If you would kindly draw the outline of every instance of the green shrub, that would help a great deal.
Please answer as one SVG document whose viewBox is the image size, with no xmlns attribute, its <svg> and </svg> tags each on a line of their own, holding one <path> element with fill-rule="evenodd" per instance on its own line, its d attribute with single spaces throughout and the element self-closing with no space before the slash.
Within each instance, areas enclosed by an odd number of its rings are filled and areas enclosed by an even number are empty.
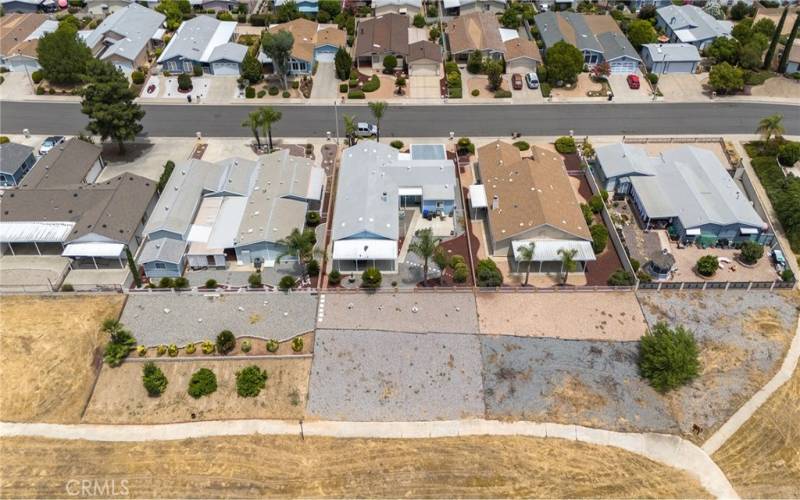
<svg viewBox="0 0 800 500">
<path fill-rule="evenodd" d="M 351 89 L 348 93 L 347 98 L 350 99 L 365 99 L 365 95 L 363 91 L 359 89 Z"/>
<path fill-rule="evenodd" d="M 187 91 L 193 88 L 191 79 L 190 75 L 185 73 L 181 73 L 178 77 L 178 84 L 179 90 L 183 91 Z"/>
<path fill-rule="evenodd" d="M 36 87 L 36 95 L 43 95 L 46 93 L 44 87 L 40 85 Z"/>
<path fill-rule="evenodd" d="M 457 142 L 457 153 L 460 155 L 471 154 L 475 154 L 475 147 L 469 138 L 465 137 L 461 137 Z"/>
<path fill-rule="evenodd" d="M 180 289 L 184 289 L 189 288 L 189 280 L 185 277 L 182 276 L 175 279 L 173 283 L 175 288 Z"/>
<path fill-rule="evenodd" d="M 279 347 L 279 342 L 275 339 L 269 339 L 266 343 L 266 347 L 267 351 L 273 353 L 277 351 Z"/>
<path fill-rule="evenodd" d="M 44 74 L 42 70 L 38 70 L 31 73 L 31 78 L 33 82 L 33 83 L 38 85 L 43 79 L 44 78 Z"/>
<path fill-rule="evenodd" d="M 521 151 L 526 151 L 530 149 L 530 144 L 525 141 L 517 141 L 512 144 L 516 147 Z"/>
<path fill-rule="evenodd" d="M 375 289 L 380 287 L 382 280 L 382 275 L 379 269 L 372 267 L 368 267 L 362 274 L 361 278 L 363 287 Z"/>
<path fill-rule="evenodd" d="M 218 282 L 214 279 L 208 279 L 205 283 L 205 288 L 213 289 L 217 288 L 218 284 Z"/>
<path fill-rule="evenodd" d="M 592 212 L 596 214 L 601 213 L 603 208 L 604 204 L 602 197 L 598 195 L 593 195 L 589 200 L 589 206 Z"/>
<path fill-rule="evenodd" d="M 168 347 L 164 344 L 159 344 L 161 345 L 157 346 L 156 351 L 158 356 L 162 356 L 166 354 L 168 349 Z"/>
<path fill-rule="evenodd" d="M 448 87 L 453 88 L 462 88 L 462 83 L 461 76 L 459 72 L 452 72 L 446 74 L 446 78 Z"/>
<path fill-rule="evenodd" d="M 51 87 L 51 88 L 48 89 L 48 94 L 53 95 L 57 94 L 55 89 Z"/>
<path fill-rule="evenodd" d="M 474 97 L 476 97 L 480 95 L 480 90 L 478 89 L 474 89 L 471 91 L 471 95 Z"/>
<path fill-rule="evenodd" d="M 328 280 L 329 284 L 333 285 L 337 285 L 340 284 L 341 280 L 341 273 L 337 270 L 333 269 L 328 275 Z"/>
<path fill-rule="evenodd" d="M 251 99 L 256 97 L 256 91 L 254 87 L 252 86 L 248 86 L 245 90 L 245 96 L 247 99 Z"/>
<path fill-rule="evenodd" d="M 64 292 L 74 292 L 74 286 L 68 283 L 66 283 L 61 286 L 61 291 Z"/>
<path fill-rule="evenodd" d="M 794 274 L 792 270 L 787 268 L 783 272 L 782 270 L 781 277 L 782 281 L 787 282 L 793 282 L 795 278 Z"/>
<path fill-rule="evenodd" d="M 502 285 L 503 279 L 502 274 L 493 260 L 487 258 L 479 261 L 477 268 L 477 285 L 480 287 L 497 287 Z"/>
<path fill-rule="evenodd" d="M 279 289 L 284 291 L 293 289 L 296 285 L 296 280 L 293 276 L 287 275 L 281 278 L 278 285 Z"/>
<path fill-rule="evenodd" d="M 284 98 L 288 98 L 291 97 L 291 93 L 287 90 L 284 90 L 282 93 L 282 97 Z"/>
<path fill-rule="evenodd" d="M 390 143 L 391 147 L 392 147 L 398 150 L 402 150 L 402 149 L 404 145 L 403 141 L 397 140 L 395 140 Z"/>
<path fill-rule="evenodd" d="M 367 82 L 362 85 L 362 92 L 367 93 L 374 92 L 380 88 L 380 79 L 377 75 L 373 75 Z"/>
<path fill-rule="evenodd" d="M 143 367 L 143 373 L 142 378 L 143 384 L 147 392 L 150 397 L 157 397 L 161 395 L 168 385 L 168 381 L 161 369 L 156 366 L 153 362 L 146 362 Z"/>
<path fill-rule="evenodd" d="M 585 203 L 581 203 L 580 206 L 582 212 L 586 223 L 588 228 L 594 223 L 594 213 L 592 209 L 589 205 Z"/>
<path fill-rule="evenodd" d="M 618 269 L 608 278 L 607 283 L 610 286 L 632 286 L 635 282 L 634 277 L 628 272 L 622 269 Z M 600 226 L 594 226 L 597 227 L 602 227 Z"/>
<path fill-rule="evenodd" d="M 138 345 L 136 349 L 140 357 L 142 357 L 146 356 L 147 352 L 147 347 L 143 345 Z"/>
<path fill-rule="evenodd" d="M 203 76 L 203 70 L 202 66 L 198 65 L 194 65 L 193 68 L 193 76 L 198 77 Z"/>
<path fill-rule="evenodd" d="M 174 288 L 174 280 L 171 278 L 167 277 L 163 277 L 159 280 L 158 287 L 161 288 Z"/>
<path fill-rule="evenodd" d="M 800 160 L 800 142 L 789 141 L 779 146 L 778 151 L 778 160 L 782 166 L 790 167 Z"/>
<path fill-rule="evenodd" d="M 577 152 L 577 148 L 573 137 L 564 136 L 559 138 L 555 142 L 555 147 L 558 152 L 562 154 L 569 154 Z"/>
<path fill-rule="evenodd" d="M 482 71 L 483 65 L 483 56 L 480 51 L 476 50 L 469 55 L 467 64 L 466 68 L 469 73 L 474 74 L 478 74 Z"/>
<path fill-rule="evenodd" d="M 171 357 L 176 357 L 178 354 L 178 348 L 176 344 L 170 344 L 168 348 L 168 355 Z"/>
<path fill-rule="evenodd" d="M 494 95 L 495 98 L 510 98 L 513 96 L 512 95 L 511 91 L 500 89 L 495 92 Z"/>
<path fill-rule="evenodd" d="M 719 267 L 719 262 L 717 257 L 713 255 L 706 255 L 699 258 L 696 265 L 697 271 L 700 275 L 706 277 L 710 277 L 714 275 Z"/>
<path fill-rule="evenodd" d="M 278 87 L 276 86 L 271 86 L 268 88 L 268 92 L 270 96 L 274 96 L 278 95 L 279 91 Z"/>
<path fill-rule="evenodd" d="M 252 349 L 252 343 L 250 340 L 246 339 L 242 341 L 241 346 L 241 351 L 244 353 L 249 353 Z"/>
<path fill-rule="evenodd" d="M 257 92 L 256 95 L 257 98 L 263 98 L 266 96 L 267 92 L 266 90 L 262 89 Z"/>
<path fill-rule="evenodd" d="M 315 277 L 319 275 L 320 271 L 320 263 L 315 259 L 310 260 L 306 266 L 306 270 L 309 276 Z"/>
<path fill-rule="evenodd" d="M 214 343 L 208 340 L 205 340 L 201 345 L 201 349 L 203 353 L 204 354 L 208 355 L 214 353 L 216 347 Z"/>
<path fill-rule="evenodd" d="M 211 394 L 217 390 L 217 380 L 215 374 L 210 370 L 206 368 L 202 368 L 193 374 L 190 380 L 188 390 L 188 394 L 194 398 L 197 399 L 203 396 Z"/>
<path fill-rule="evenodd" d="M 10 141 L 9 137 L 5 136 L 0 136 L 0 144 L 6 144 L 10 142 Z"/>
<path fill-rule="evenodd" d="M 248 278 L 248 283 L 250 287 L 256 288 L 260 288 L 263 286 L 262 283 L 262 277 L 260 273 L 251 273 Z"/>
<path fill-rule="evenodd" d="M 349 86 L 347 83 L 341 83 L 339 86 L 339 91 L 340 93 L 344 93 L 348 92 Z"/>
<path fill-rule="evenodd" d="M 143 84 L 145 80 L 145 76 L 143 72 L 141 71 L 136 70 L 131 73 L 131 80 L 133 84 L 137 84 L 138 85 Z"/>
<path fill-rule="evenodd" d="M 256 397 L 265 386 L 268 377 L 266 371 L 261 369 L 257 365 L 252 365 L 236 372 L 236 382 L 237 394 L 242 397 Z"/>
<path fill-rule="evenodd" d="M 458 283 L 465 283 L 468 278 L 468 269 L 465 263 L 459 263 L 458 264 L 454 264 L 453 269 L 453 280 Z"/>
<path fill-rule="evenodd" d="M 195 353 L 197 349 L 196 344 L 192 343 L 190 343 L 186 345 L 185 349 L 187 354 L 193 354 Z"/>
<path fill-rule="evenodd" d="M 638 272 L 640 268 L 640 263 L 637 259 L 631 258 L 630 257 L 630 262 L 634 272 Z"/>
<path fill-rule="evenodd" d="M 121 325 L 117 320 L 112 319 L 108 319 L 103 322 L 103 331 L 110 335 L 110 341 L 106 346 L 104 356 L 104 361 L 108 364 L 113 367 L 120 365 L 130 352 L 136 345 L 136 341 L 132 334 Z"/>
<path fill-rule="evenodd" d="M 462 98 L 463 94 L 462 88 L 458 87 L 456 88 L 450 88 L 448 91 L 448 96 L 449 98 L 458 99 Z"/>
<path fill-rule="evenodd" d="M 603 252 L 607 245 L 609 234 L 604 224 L 595 224 L 590 227 L 590 231 L 592 238 L 592 247 L 595 254 L 599 254 Z"/>
<path fill-rule="evenodd" d="M 645 271 L 640 269 L 637 273 L 637 276 L 640 281 L 648 283 L 652 281 L 652 276 L 648 273 Z"/>
<path fill-rule="evenodd" d="M 648 79 L 651 84 L 657 84 L 659 80 L 659 76 L 657 74 L 653 73 L 648 73 L 647 76 Z"/>
<path fill-rule="evenodd" d="M 748 265 L 754 265 L 764 255 L 764 246 L 752 241 L 746 241 L 741 245 L 739 256 L 742 262 Z"/>
<path fill-rule="evenodd" d="M 216 339 L 216 347 L 217 351 L 221 354 L 227 354 L 233 350 L 236 345 L 236 341 L 235 337 L 231 331 L 227 330 L 222 330 L 218 335 Z"/>
<path fill-rule="evenodd" d="M 424 15 L 420 12 L 415 15 L 412 22 L 414 27 L 419 28 L 424 28 L 426 24 L 426 20 Z"/>
<path fill-rule="evenodd" d="M 321 220 L 320 212 L 316 211 L 309 211 L 306 215 L 306 224 L 310 227 L 315 227 L 320 224 Z"/>
<path fill-rule="evenodd" d="M 298 80 L 294 80 L 296 81 L 292 81 L 291 85 L 292 89 L 296 89 L 295 90 L 299 89 L 300 83 Z"/>
<path fill-rule="evenodd" d="M 383 60 L 383 68 L 384 66 L 383 72 L 386 74 L 391 74 L 397 66 L 397 59 L 394 55 L 388 54 L 390 55 L 385 56 Z M 375 75 L 372 76 L 375 77 Z"/>
<path fill-rule="evenodd" d="M 641 376 L 648 380 L 651 386 L 663 393 L 687 383 L 699 375 L 700 365 L 698 348 L 693 334 L 682 326 L 678 326 L 673 330 L 669 329 L 665 323 L 659 321 L 652 330 L 641 338 L 639 353 L 639 368 Z"/>
<path fill-rule="evenodd" d="M 298 353 L 302 351 L 304 346 L 304 342 L 302 337 L 296 337 L 292 339 L 292 341 L 291 345 L 294 352 Z"/>
<path fill-rule="evenodd" d="M 550 97 L 552 87 L 549 83 L 545 82 L 541 83 L 540 84 L 540 89 L 543 97 L 547 98 Z"/>
</svg>

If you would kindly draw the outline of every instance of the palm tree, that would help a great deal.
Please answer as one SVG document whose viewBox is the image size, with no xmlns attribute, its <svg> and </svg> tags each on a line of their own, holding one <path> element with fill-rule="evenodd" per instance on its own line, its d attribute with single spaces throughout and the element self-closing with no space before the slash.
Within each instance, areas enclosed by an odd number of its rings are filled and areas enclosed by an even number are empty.
<svg viewBox="0 0 800 500">
<path fill-rule="evenodd" d="M 249 127 L 256 140 L 259 151 L 261 146 L 258 130 L 261 124 L 261 115 L 259 111 L 254 111 L 248 114 L 248 118 L 242 123 L 242 127 Z"/>
<path fill-rule="evenodd" d="M 775 114 L 764 118 L 760 121 L 757 130 L 763 137 L 764 141 L 769 141 L 772 137 L 781 138 L 785 130 L 782 122 L 783 116 L 779 114 Z"/>
<path fill-rule="evenodd" d="M 558 250 L 558 253 L 561 257 L 562 265 L 562 269 L 564 273 L 563 280 L 562 284 L 566 285 L 569 273 L 575 271 L 577 266 L 574 258 L 578 251 L 574 249 L 562 249 L 564 248 Z"/>
<path fill-rule="evenodd" d="M 530 241 L 527 245 L 521 246 L 517 249 L 520 255 L 520 261 L 527 262 L 527 268 L 526 272 L 525 279 L 523 286 L 527 286 L 529 281 L 529 277 L 531 264 L 534 255 L 535 243 Z"/>
<path fill-rule="evenodd" d="M 263 135 L 268 135 L 268 140 L 269 152 L 273 152 L 272 129 L 272 125 L 282 119 L 282 113 L 270 107 L 264 107 L 259 110 L 261 130 Z"/>
<path fill-rule="evenodd" d="M 398 95 L 403 95 L 403 90 L 406 86 L 407 84 L 406 79 L 402 76 L 398 76 L 395 81 L 395 87 L 396 85 Z"/>
<path fill-rule="evenodd" d="M 348 140 L 348 145 L 352 146 L 356 131 L 356 117 L 353 115 L 343 115 L 343 117 L 345 128 L 345 134 Z"/>
<path fill-rule="evenodd" d="M 423 259 L 424 262 L 423 267 L 424 283 L 427 287 L 427 282 L 429 262 L 430 258 L 435 254 L 438 245 L 438 241 L 433 237 L 432 228 L 425 228 L 416 232 L 416 237 L 409 246 L 408 250 Z"/>
<path fill-rule="evenodd" d="M 381 126 L 381 120 L 389 106 L 387 102 L 381 101 L 375 101 L 369 103 L 369 107 L 377 123 L 376 124 L 378 129 L 377 134 L 377 142 L 381 141 L 380 140 Z"/>
<path fill-rule="evenodd" d="M 276 258 L 276 262 L 280 264 L 283 258 L 289 256 L 293 256 L 297 257 L 300 265 L 302 277 L 305 277 L 306 271 L 306 263 L 312 259 L 314 254 L 314 247 L 316 243 L 316 236 L 314 230 L 308 228 L 302 231 L 294 227 L 289 236 L 278 241 L 278 243 L 286 247 L 286 250 Z"/>
</svg>

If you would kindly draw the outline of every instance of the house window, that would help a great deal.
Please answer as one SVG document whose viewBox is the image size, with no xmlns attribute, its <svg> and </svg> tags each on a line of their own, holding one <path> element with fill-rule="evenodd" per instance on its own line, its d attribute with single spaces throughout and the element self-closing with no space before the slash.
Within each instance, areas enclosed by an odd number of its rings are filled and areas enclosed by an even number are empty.
<svg viewBox="0 0 800 500">
<path fill-rule="evenodd" d="M 160 270 L 164 270 L 166 269 L 166 265 L 163 263 L 154 263 L 154 265 L 155 269 Z"/>
</svg>

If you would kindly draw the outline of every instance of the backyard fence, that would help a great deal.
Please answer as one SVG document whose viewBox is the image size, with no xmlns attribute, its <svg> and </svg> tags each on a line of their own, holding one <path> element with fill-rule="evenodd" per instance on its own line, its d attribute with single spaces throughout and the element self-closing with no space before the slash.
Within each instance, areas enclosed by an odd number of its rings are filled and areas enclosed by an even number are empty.
<svg viewBox="0 0 800 500">
<path fill-rule="evenodd" d="M 713 289 L 720 290 L 765 290 L 790 289 L 795 286 L 795 282 L 775 281 L 731 281 L 725 282 L 706 281 L 702 282 L 640 282 L 638 286 L 639 290 L 653 291 L 668 290 L 709 290 Z"/>
<path fill-rule="evenodd" d="M 724 150 L 724 140 L 720 137 L 692 137 L 688 138 L 668 137 L 633 137 L 623 136 L 623 143 L 636 144 L 647 144 L 670 143 L 718 143 L 722 144 Z"/>
</svg>

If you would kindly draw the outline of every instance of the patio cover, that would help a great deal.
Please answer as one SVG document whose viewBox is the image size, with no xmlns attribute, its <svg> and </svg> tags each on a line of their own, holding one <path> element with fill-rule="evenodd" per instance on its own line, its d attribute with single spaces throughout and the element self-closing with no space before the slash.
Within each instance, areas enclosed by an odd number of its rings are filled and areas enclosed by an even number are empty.
<svg viewBox="0 0 800 500">
<path fill-rule="evenodd" d="M 116 243 L 73 243 L 68 245 L 62 253 L 62 257 L 87 257 L 110 258 L 119 258 L 124 250 L 124 244 Z"/>
<path fill-rule="evenodd" d="M 591 242 L 574 240 L 516 240 L 512 242 L 512 247 L 515 260 L 522 261 L 519 251 L 520 247 L 533 243 L 535 246 L 534 250 L 533 261 L 560 261 L 561 257 L 558 252 L 561 249 L 569 250 L 573 249 L 577 251 L 574 259 L 577 261 L 592 261 L 596 260 L 595 255 L 593 251 Z"/>
<path fill-rule="evenodd" d="M 482 184 L 475 184 L 469 186 L 469 195 L 470 203 L 473 208 L 488 208 L 487 197 L 486 193 L 485 188 Z"/>
<path fill-rule="evenodd" d="M 0 224 L 0 242 L 9 243 L 20 243 L 31 242 L 42 243 L 63 242 L 67 238 L 74 227 L 75 223 L 71 222 L 4 222 Z"/>
<path fill-rule="evenodd" d="M 393 260 L 397 258 L 397 242 L 393 240 L 363 239 L 355 239 L 351 240 L 340 240 L 334 242 L 333 257 L 336 260 Z"/>
</svg>

